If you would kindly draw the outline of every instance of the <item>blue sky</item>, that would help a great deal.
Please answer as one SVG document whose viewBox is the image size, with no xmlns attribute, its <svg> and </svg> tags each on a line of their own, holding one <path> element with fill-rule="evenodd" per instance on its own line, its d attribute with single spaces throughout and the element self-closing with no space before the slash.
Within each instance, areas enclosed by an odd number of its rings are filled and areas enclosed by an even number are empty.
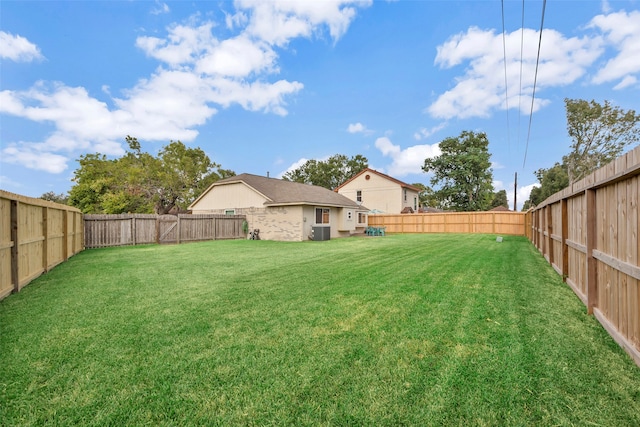
<svg viewBox="0 0 640 427">
<path fill-rule="evenodd" d="M 420 170 L 425 158 L 439 154 L 438 143 L 467 129 L 488 134 L 496 189 L 506 189 L 512 204 L 515 172 L 518 176 L 518 205 L 522 204 L 536 180 L 533 171 L 554 165 L 569 149 L 564 106 L 564 98 L 606 100 L 625 109 L 640 109 L 640 2 L 636 1 L 548 1 L 546 7 L 530 133 L 529 125 L 543 2 L 527 1 L 520 1 L 504 1 L 504 39 L 501 1 L 328 1 L 286 2 L 254 0 L 220 1 L 4 1 L 0 2 L 0 189 L 35 197 L 47 192 L 67 193 L 80 155 L 98 152 L 112 156 L 123 155 L 126 135 L 137 136 L 145 150 L 155 153 L 173 139 L 202 149 L 224 169 L 277 177 L 310 159 L 324 159 L 335 154 L 367 156 L 371 167 L 409 183 L 429 183 L 430 176 Z"/>
</svg>

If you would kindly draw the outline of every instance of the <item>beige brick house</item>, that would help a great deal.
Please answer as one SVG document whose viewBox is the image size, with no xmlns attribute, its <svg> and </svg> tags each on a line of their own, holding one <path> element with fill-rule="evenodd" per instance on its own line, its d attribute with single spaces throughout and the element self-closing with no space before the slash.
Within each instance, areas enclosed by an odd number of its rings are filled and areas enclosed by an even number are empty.
<svg viewBox="0 0 640 427">
<path fill-rule="evenodd" d="M 260 239 L 286 241 L 301 241 L 311 239 L 313 232 L 320 232 L 329 238 L 344 237 L 363 232 L 367 225 L 367 209 L 346 197 L 322 187 L 292 182 L 245 173 L 215 182 L 188 207 L 195 214 L 212 213 L 223 214 L 246 215 L 249 229 L 260 229 Z"/>
<path fill-rule="evenodd" d="M 397 214 L 410 210 L 417 213 L 419 206 L 419 195 L 420 189 L 396 179 L 390 176 L 369 168 L 368 167 L 336 188 L 334 191 L 358 203 L 366 206 L 370 209 L 383 213 Z"/>
</svg>

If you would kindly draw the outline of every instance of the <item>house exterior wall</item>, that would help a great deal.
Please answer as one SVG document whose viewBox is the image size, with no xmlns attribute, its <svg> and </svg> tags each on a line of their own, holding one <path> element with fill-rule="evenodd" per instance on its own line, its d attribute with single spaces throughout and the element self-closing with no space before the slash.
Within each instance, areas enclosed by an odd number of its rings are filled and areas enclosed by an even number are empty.
<svg viewBox="0 0 640 427">
<path fill-rule="evenodd" d="M 285 206 L 281 207 L 254 208 L 244 209 L 250 229 L 260 229 L 260 238 L 266 240 L 289 241 L 301 241 L 307 239 L 303 232 L 304 225 L 303 220 L 303 206 Z"/>
<path fill-rule="evenodd" d="M 337 192 L 354 201 L 358 202 L 357 192 L 361 190 L 361 204 L 371 210 L 377 210 L 387 213 L 399 213 L 406 207 L 410 207 L 417 212 L 419 198 L 417 191 L 403 187 L 399 184 L 374 173 L 365 173 L 348 182 Z"/>
<path fill-rule="evenodd" d="M 307 238 L 311 235 L 312 228 L 326 226 L 330 227 L 330 238 L 347 237 L 356 232 L 357 232 L 357 211 L 354 209 L 328 207 L 319 205 L 317 206 L 304 206 L 304 220 L 303 218 L 304 227 L 303 235 Z M 316 224 L 316 208 L 329 209 L 329 224 Z M 367 224 L 359 224 L 363 229 Z M 349 212 L 351 212 L 351 221 L 349 219 Z"/>
<path fill-rule="evenodd" d="M 418 192 L 407 188 L 402 188 L 402 207 L 401 212 L 405 207 L 409 207 L 415 211 L 413 212 L 417 212 L 419 207 L 419 196 Z M 405 190 L 406 192 L 406 198 L 405 195 Z"/>
<path fill-rule="evenodd" d="M 250 232 L 256 229 L 260 230 L 259 235 L 261 239 L 265 240 L 288 241 L 301 241 L 306 240 L 311 231 L 311 226 L 308 227 L 308 234 L 305 234 L 306 227 L 303 214 L 303 206 L 285 206 L 281 207 L 253 207 L 235 208 L 235 215 L 245 215 L 248 223 L 248 228 Z M 210 214 L 225 214 L 226 209 L 222 209 L 194 210 L 193 213 L 201 214 L 205 213 Z"/>
<path fill-rule="evenodd" d="M 215 186 L 199 200 L 192 208 L 192 213 L 209 213 L 213 210 L 223 210 L 222 213 L 227 209 L 236 209 L 250 207 L 262 207 L 266 200 L 263 196 L 251 188 L 242 183 L 234 183 L 225 185 Z"/>
<path fill-rule="evenodd" d="M 402 187 L 398 184 L 390 181 L 374 173 L 365 173 L 352 180 L 339 189 L 337 192 L 354 201 L 359 202 L 357 198 L 357 192 L 361 190 L 361 200 L 362 204 L 371 210 L 375 209 L 387 213 L 398 213 L 403 209 L 402 198 Z M 369 179 L 365 179 L 368 175 Z"/>
</svg>

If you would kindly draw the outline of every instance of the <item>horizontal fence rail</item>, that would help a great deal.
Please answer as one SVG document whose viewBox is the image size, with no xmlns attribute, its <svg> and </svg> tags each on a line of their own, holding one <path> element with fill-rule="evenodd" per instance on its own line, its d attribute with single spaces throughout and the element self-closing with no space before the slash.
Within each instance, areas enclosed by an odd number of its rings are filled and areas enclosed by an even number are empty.
<svg viewBox="0 0 640 427">
<path fill-rule="evenodd" d="M 0 190 L 0 300 L 13 292 L 17 292 L 38 276 L 83 250 L 83 228 L 82 213 L 76 208 L 39 199 L 26 197 Z"/>
<path fill-rule="evenodd" d="M 398 214 L 374 214 L 368 216 L 368 225 L 376 227 L 385 227 L 385 231 L 389 233 L 481 233 L 515 235 L 525 235 L 526 230 L 525 223 L 527 215 L 521 212 L 510 212 L 490 211 L 488 212 L 454 212 L 432 213 Z"/>
<path fill-rule="evenodd" d="M 562 277 L 586 306 L 588 313 L 593 314 L 620 346 L 640 365 L 640 246 L 638 241 L 639 221 L 638 204 L 640 197 L 640 146 L 564 190 L 553 195 L 527 214 L 531 229 L 528 237 L 545 258 Z"/>
<path fill-rule="evenodd" d="M 84 215 L 85 248 L 91 248 L 158 243 L 162 244 L 173 244 L 197 241 L 247 238 L 243 228 L 243 224 L 246 219 L 244 215 L 222 215 L 206 214 L 196 215 L 186 214 L 176 215 L 122 214 L 118 215 Z"/>
</svg>

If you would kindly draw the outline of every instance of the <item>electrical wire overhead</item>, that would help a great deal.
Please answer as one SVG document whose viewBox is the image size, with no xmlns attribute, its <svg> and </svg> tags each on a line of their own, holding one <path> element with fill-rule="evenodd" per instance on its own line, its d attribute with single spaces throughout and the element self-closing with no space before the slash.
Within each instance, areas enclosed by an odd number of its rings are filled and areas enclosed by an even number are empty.
<svg viewBox="0 0 640 427">
<path fill-rule="evenodd" d="M 525 167 L 530 137 L 533 109 L 534 108 L 535 94 L 537 82 L 538 69 L 539 65 L 542 36 L 544 25 L 544 21 L 546 5 L 546 0 L 543 0 L 542 13 L 541 23 L 540 27 L 539 36 L 539 40 L 534 78 L 534 81 L 532 95 L 531 104 L 529 121 L 527 137 L 523 162 L 523 168 Z"/>
<path fill-rule="evenodd" d="M 504 4 L 504 0 L 501 0 L 502 24 L 502 30 L 503 52 L 504 74 L 505 96 L 505 101 L 507 121 L 507 140 L 509 152 L 510 152 L 510 130 L 509 113 L 508 90 L 507 65 L 506 47 L 505 22 Z"/>
</svg>

